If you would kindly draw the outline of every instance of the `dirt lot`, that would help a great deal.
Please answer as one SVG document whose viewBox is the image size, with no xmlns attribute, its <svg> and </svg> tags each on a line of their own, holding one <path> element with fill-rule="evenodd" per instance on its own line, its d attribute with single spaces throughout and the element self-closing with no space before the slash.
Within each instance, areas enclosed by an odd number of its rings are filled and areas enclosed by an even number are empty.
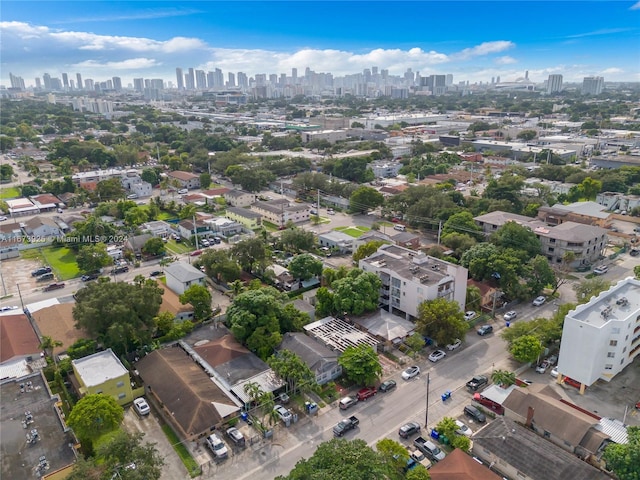
<svg viewBox="0 0 640 480">
<path fill-rule="evenodd" d="M 31 272 L 37 268 L 43 266 L 39 260 L 35 259 L 33 260 L 29 259 L 13 258 L 15 259 L 2 260 L 2 266 L 0 273 L 2 279 L 0 296 L 13 295 L 18 298 L 18 285 L 23 295 L 43 286 L 51 282 L 38 283 L 35 278 L 31 276 Z"/>
</svg>

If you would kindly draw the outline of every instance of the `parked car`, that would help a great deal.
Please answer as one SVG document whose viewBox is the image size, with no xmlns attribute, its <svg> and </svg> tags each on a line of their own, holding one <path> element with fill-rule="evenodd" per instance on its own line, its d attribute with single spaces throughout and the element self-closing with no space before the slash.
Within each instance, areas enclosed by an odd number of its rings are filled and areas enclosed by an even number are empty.
<svg viewBox="0 0 640 480">
<path fill-rule="evenodd" d="M 493 327 L 490 325 L 483 325 L 477 330 L 477 334 L 481 336 L 484 336 L 493 332 Z"/>
<path fill-rule="evenodd" d="M 476 312 L 472 311 L 466 311 L 464 315 L 464 319 L 467 321 L 469 321 L 476 317 Z"/>
<path fill-rule="evenodd" d="M 365 401 L 369 398 L 374 397 L 377 393 L 377 389 L 374 387 L 365 387 L 358 391 L 356 396 L 358 401 Z"/>
<path fill-rule="evenodd" d="M 445 352 L 441 350 L 436 350 L 430 354 L 428 358 L 432 362 L 437 362 L 446 356 Z"/>
<path fill-rule="evenodd" d="M 202 239 L 200 242 L 200 244 L 204 247 L 208 247 L 210 246 L 210 242 L 206 239 Z"/>
<path fill-rule="evenodd" d="M 4 221 L 8 220 L 8 217 L 4 216 L 0 216 L 0 221 Z"/>
<path fill-rule="evenodd" d="M 203 253 L 202 250 L 196 250 L 190 253 L 191 258 L 192 257 L 201 255 Z"/>
<path fill-rule="evenodd" d="M 488 385 L 489 381 L 488 377 L 483 375 L 476 375 L 469 381 L 466 384 L 467 389 L 472 392 L 476 392 L 484 386 Z"/>
<path fill-rule="evenodd" d="M 640 255 L 640 249 L 634 248 L 632 248 L 629 253 L 629 255 L 635 257 Z"/>
<path fill-rule="evenodd" d="M 18 306 L 4 306 L 0 308 L 0 312 L 10 311 L 13 310 L 17 310 L 18 308 Z"/>
<path fill-rule="evenodd" d="M 179 189 L 177 193 L 181 195 L 187 194 L 188 193 L 188 189 L 184 188 L 183 189 Z"/>
<path fill-rule="evenodd" d="M 160 276 L 164 273 L 161 271 L 155 270 L 157 271 L 152 271 L 149 275 L 152 277 Z"/>
<path fill-rule="evenodd" d="M 558 367 L 554 367 L 551 371 L 550 374 L 553 378 L 557 378 L 559 374 Z"/>
<path fill-rule="evenodd" d="M 542 306 L 546 301 L 546 297 L 542 296 L 538 296 L 532 301 L 533 306 Z"/>
<path fill-rule="evenodd" d="M 547 369 L 549 368 L 549 364 L 545 361 L 544 361 L 537 365 L 536 370 L 537 373 L 542 374 L 546 373 Z"/>
<path fill-rule="evenodd" d="M 47 273 L 51 273 L 52 271 L 51 267 L 47 266 L 43 266 L 45 267 L 40 267 L 37 269 L 31 272 L 31 276 L 33 277 L 37 277 L 43 275 Z"/>
<path fill-rule="evenodd" d="M 510 321 L 514 320 L 517 316 L 517 312 L 512 310 L 513 311 L 506 312 L 503 317 L 504 320 L 506 321 Z"/>
<path fill-rule="evenodd" d="M 459 339 L 456 339 L 453 343 L 446 345 L 447 350 L 452 351 L 460 347 L 462 343 L 463 342 Z"/>
<path fill-rule="evenodd" d="M 403 371 L 401 376 L 404 380 L 408 380 L 416 376 L 420 373 L 420 368 L 417 366 L 411 366 Z"/>
<path fill-rule="evenodd" d="M 81 281 L 85 282 L 97 279 L 97 277 L 98 279 L 100 275 L 101 274 L 93 272 L 95 273 L 86 274 L 81 276 Z"/>
<path fill-rule="evenodd" d="M 564 383 L 568 385 L 572 386 L 575 388 L 579 388 L 581 387 L 581 383 L 569 377 L 564 377 L 563 382 Z"/>
<path fill-rule="evenodd" d="M 394 380 L 386 380 L 378 387 L 378 391 L 382 392 L 386 392 L 390 391 L 395 388 L 396 388 L 397 384 Z"/>
<path fill-rule="evenodd" d="M 226 433 L 227 437 L 237 446 L 241 447 L 245 447 L 246 442 L 244 437 L 242 433 L 236 428 L 232 427 L 228 429 L 227 428 Z"/>
<path fill-rule="evenodd" d="M 593 269 L 593 273 L 597 275 L 602 275 L 608 272 L 608 266 L 604 265 L 599 265 L 601 266 L 598 266 Z"/>
<path fill-rule="evenodd" d="M 281 405 L 275 405 L 274 407 L 274 411 L 276 411 L 280 418 L 286 423 L 286 422 L 291 420 L 292 416 L 291 412 L 288 409 Z"/>
<path fill-rule="evenodd" d="M 48 292 L 46 291 L 51 291 L 64 288 L 66 283 L 60 282 L 57 283 L 52 283 L 44 287 L 43 291 Z"/>
<path fill-rule="evenodd" d="M 405 439 L 416 433 L 419 433 L 421 428 L 417 422 L 409 422 L 401 426 L 398 433 L 400 437 L 405 438 Z"/>
<path fill-rule="evenodd" d="M 359 423 L 359 419 L 355 416 L 351 416 L 351 417 L 341 420 L 338 424 L 333 427 L 333 433 L 335 437 L 341 437 L 347 432 L 358 427 Z"/>
<path fill-rule="evenodd" d="M 462 422 L 458 420 L 455 420 L 455 423 L 458 428 L 457 429 L 455 433 L 465 436 L 469 437 L 471 436 L 473 432 L 472 431 L 467 425 Z"/>
<path fill-rule="evenodd" d="M 37 282 L 52 280 L 54 279 L 54 275 L 52 272 L 48 272 L 38 276 L 36 279 Z"/>
<path fill-rule="evenodd" d="M 140 416 L 144 416 L 149 415 L 150 411 L 150 408 L 148 404 L 144 398 L 138 398 L 134 400 L 133 404 L 134 408 L 136 411 Z"/>
<path fill-rule="evenodd" d="M 339 407 L 341 410 L 345 410 L 349 408 L 357 403 L 357 400 L 354 398 L 348 396 L 343 398 L 339 401 Z"/>
<path fill-rule="evenodd" d="M 558 358 L 556 354 L 549 356 L 546 360 L 549 364 L 551 366 L 555 366 L 558 360 Z"/>
<path fill-rule="evenodd" d="M 486 420 L 486 416 L 476 407 L 472 405 L 468 405 L 464 407 L 464 414 L 468 416 L 476 421 L 480 423 L 484 423 Z"/>
<path fill-rule="evenodd" d="M 222 440 L 215 434 L 212 434 L 207 437 L 206 442 L 207 445 L 215 455 L 216 459 L 225 459 L 228 455 L 228 450 L 226 446 Z"/>
</svg>

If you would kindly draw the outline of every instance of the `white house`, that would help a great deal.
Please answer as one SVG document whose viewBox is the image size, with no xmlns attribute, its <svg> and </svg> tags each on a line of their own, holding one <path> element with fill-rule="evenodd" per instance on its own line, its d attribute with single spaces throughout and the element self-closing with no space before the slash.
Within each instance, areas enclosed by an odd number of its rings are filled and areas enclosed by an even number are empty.
<svg viewBox="0 0 640 480">
<path fill-rule="evenodd" d="M 196 284 L 206 286 L 205 281 L 206 275 L 202 272 L 191 265 L 181 262 L 174 262 L 165 268 L 167 286 L 174 292 L 179 295 L 181 294 L 191 286 Z"/>
<path fill-rule="evenodd" d="M 621 281 L 584 304 L 569 312 L 565 318 L 560 348 L 558 368 L 558 383 L 562 382 L 565 376 L 581 383 L 581 392 L 599 379 L 609 381 L 640 355 L 640 280 L 630 277 Z"/>
<path fill-rule="evenodd" d="M 168 173 L 167 175 L 169 179 L 174 180 L 178 182 L 182 188 L 193 189 L 200 187 L 200 181 L 199 176 L 189 172 L 181 171 L 177 170 Z"/>
<path fill-rule="evenodd" d="M 239 190 L 231 190 L 223 194 L 225 200 L 227 204 L 233 207 L 248 207 L 256 201 L 256 195 L 252 193 Z"/>
<path fill-rule="evenodd" d="M 52 218 L 36 216 L 24 223 L 24 230 L 32 243 L 51 240 L 62 235 L 62 231 L 56 222 Z"/>
</svg>

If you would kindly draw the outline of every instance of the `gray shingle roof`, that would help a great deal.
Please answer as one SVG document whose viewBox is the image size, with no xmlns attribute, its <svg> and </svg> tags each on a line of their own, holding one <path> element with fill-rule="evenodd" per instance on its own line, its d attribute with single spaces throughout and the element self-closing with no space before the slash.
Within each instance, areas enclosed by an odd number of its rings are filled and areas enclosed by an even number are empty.
<svg viewBox="0 0 640 480">
<path fill-rule="evenodd" d="M 206 277 L 206 275 L 191 265 L 180 262 L 176 262 L 171 264 L 165 268 L 165 273 L 169 274 L 175 278 L 182 283 L 195 281 Z"/>
</svg>

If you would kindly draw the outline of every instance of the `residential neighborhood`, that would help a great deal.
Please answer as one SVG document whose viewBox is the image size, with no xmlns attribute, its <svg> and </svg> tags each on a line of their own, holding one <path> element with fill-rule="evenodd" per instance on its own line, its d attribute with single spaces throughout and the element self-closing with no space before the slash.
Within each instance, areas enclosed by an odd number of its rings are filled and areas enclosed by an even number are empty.
<svg viewBox="0 0 640 480">
<path fill-rule="evenodd" d="M 370 460 L 357 468 L 372 479 L 627 479 L 638 467 L 636 451 L 640 442 L 640 141 L 636 86 L 609 85 L 596 104 L 573 89 L 553 98 L 530 89 L 516 99 L 495 88 L 467 97 L 424 84 L 405 96 L 322 99 L 313 95 L 265 98 L 248 89 L 233 110 L 217 96 L 174 91 L 163 106 L 106 92 L 115 109 L 104 115 L 73 109 L 74 91 L 2 90 L 2 183 L 0 187 L 1 330 L 2 472 L 8 478 L 139 478 L 300 479 L 324 461 L 338 465 L 354 451 Z M 207 110 L 183 103 L 196 98 Z M 438 97 L 450 102 L 437 114 Z"/>
</svg>

